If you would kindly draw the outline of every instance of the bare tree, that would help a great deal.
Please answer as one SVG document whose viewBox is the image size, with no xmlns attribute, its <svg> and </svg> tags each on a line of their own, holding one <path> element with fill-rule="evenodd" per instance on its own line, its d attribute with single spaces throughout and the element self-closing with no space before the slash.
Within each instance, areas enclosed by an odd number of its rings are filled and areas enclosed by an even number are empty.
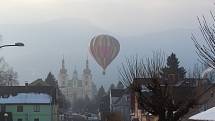
<svg viewBox="0 0 215 121">
<path fill-rule="evenodd" d="M 209 23 L 207 19 L 204 16 L 200 17 L 198 17 L 199 26 L 201 34 L 201 38 L 197 37 L 196 35 L 192 34 L 191 38 L 194 42 L 196 48 L 196 52 L 198 55 L 200 59 L 204 66 L 203 67 L 204 70 L 203 71 L 207 68 L 210 67 L 214 69 L 215 69 L 215 17 L 213 12 L 210 12 L 211 19 Z M 209 80 L 213 80 L 215 78 L 215 74 L 209 71 L 207 72 L 207 76 Z M 213 71 L 214 73 L 214 70 Z"/>
<path fill-rule="evenodd" d="M 17 80 L 18 75 L 17 72 L 14 71 L 13 68 L 10 67 L 3 57 L 1 58 L 0 59 L 0 85 L 5 86 L 15 86 L 19 85 L 18 81 Z"/>
<path fill-rule="evenodd" d="M 208 68 L 207 66 L 201 63 L 197 63 L 195 64 L 194 64 L 193 68 L 189 68 L 188 73 L 187 71 L 187 76 L 185 77 L 190 78 L 194 78 L 198 79 L 202 78 L 202 74 L 204 70 Z"/>
<path fill-rule="evenodd" d="M 176 121 L 178 120 L 187 113 L 188 113 L 189 109 L 195 104 L 195 99 L 197 98 L 190 98 L 191 96 L 185 94 L 185 97 L 189 97 L 189 98 L 185 98 L 178 100 L 177 99 L 178 96 L 177 93 L 173 93 L 174 88 L 175 87 L 167 84 L 168 83 L 163 83 L 162 78 L 161 72 L 164 67 L 165 63 L 165 57 L 163 53 L 154 53 L 152 57 L 144 59 L 145 58 L 139 58 L 138 56 L 131 58 L 127 58 L 125 63 L 123 63 L 121 68 L 120 70 L 121 80 L 127 88 L 128 87 L 131 91 L 132 92 L 136 92 L 139 100 L 138 102 L 142 109 L 146 111 L 147 112 L 159 117 L 159 121 Z M 135 84 L 135 79 L 138 79 L 136 78 L 141 78 L 143 82 L 145 80 L 149 83 L 143 83 L 142 85 L 138 84 Z M 147 91 L 142 90 L 144 85 L 147 89 Z"/>
<path fill-rule="evenodd" d="M 122 63 L 122 67 L 119 70 L 121 81 L 124 85 L 125 86 L 130 88 L 133 83 L 133 80 L 136 78 L 158 78 L 160 75 L 161 69 L 164 67 L 165 59 L 164 53 L 158 52 L 154 52 L 152 58 L 144 58 L 136 56 L 131 57 L 126 59 L 125 63 Z"/>
<path fill-rule="evenodd" d="M 204 16 L 200 17 L 198 17 L 199 27 L 203 38 L 203 42 L 199 42 L 197 38 L 193 33 L 191 37 L 191 38 L 194 42 L 195 46 L 197 50 L 197 53 L 200 58 L 200 60 L 209 66 L 213 68 L 215 68 L 215 17 L 213 13 L 211 12 L 210 12 L 212 20 L 212 24 L 209 24 Z"/>
</svg>

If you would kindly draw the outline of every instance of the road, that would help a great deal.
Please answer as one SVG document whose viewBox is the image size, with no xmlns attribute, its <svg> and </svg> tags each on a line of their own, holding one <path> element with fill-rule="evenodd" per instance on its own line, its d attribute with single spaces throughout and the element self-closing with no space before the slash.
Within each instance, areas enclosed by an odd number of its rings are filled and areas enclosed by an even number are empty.
<svg viewBox="0 0 215 121">
<path fill-rule="evenodd" d="M 69 120 L 72 121 L 87 121 L 83 116 L 77 115 L 73 115 L 71 119 Z"/>
</svg>

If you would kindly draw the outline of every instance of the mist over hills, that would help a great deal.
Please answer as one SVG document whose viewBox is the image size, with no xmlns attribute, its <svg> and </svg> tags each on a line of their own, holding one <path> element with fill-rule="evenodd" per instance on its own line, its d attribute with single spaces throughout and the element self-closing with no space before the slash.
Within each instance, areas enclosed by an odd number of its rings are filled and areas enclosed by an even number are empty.
<svg viewBox="0 0 215 121">
<path fill-rule="evenodd" d="M 111 30 L 105 30 L 89 22 L 84 20 L 74 19 L 60 19 L 58 20 L 50 21 L 38 24 L 8 24 L 0 25 L 0 34 L 3 35 L 3 43 L 11 43 L 19 41 L 25 43 L 25 47 L 21 48 L 9 48 L 1 49 L 1 55 L 5 57 L 6 61 L 17 71 L 19 75 L 19 79 L 22 83 L 26 81 L 30 82 L 38 78 L 45 78 L 49 71 L 51 71 L 57 76 L 59 69 L 61 65 L 61 60 L 64 55 L 66 62 L 66 66 L 69 71 L 70 75 L 76 66 L 80 76 L 85 66 L 85 61 L 88 55 L 89 56 L 90 62 L 90 66 L 94 75 L 94 79 L 99 87 L 102 83 L 106 88 L 112 82 L 116 83 L 119 79 L 118 70 L 125 57 L 127 57 L 138 54 L 138 55 L 149 56 L 152 54 L 152 51 L 161 50 L 165 51 L 168 56 L 171 52 L 175 52 L 179 58 L 182 64 L 187 67 L 190 66 L 196 62 L 197 55 L 196 55 L 192 40 L 190 39 L 191 33 L 195 30 L 189 29 L 177 29 L 158 32 L 149 33 L 137 36 L 133 36 L 121 35 L 117 33 L 111 33 Z M 103 76 L 101 68 L 99 67 L 91 57 L 88 52 L 88 45 L 92 37 L 96 35 L 101 33 L 105 33 L 110 34 L 114 36 L 120 41 L 121 45 L 121 51 L 119 55 L 108 68 L 106 76 Z"/>
<path fill-rule="evenodd" d="M 167 55 L 167 56 L 173 52 L 176 53 L 179 58 L 182 62 L 181 63 L 185 66 L 187 66 L 191 64 L 192 63 L 196 62 L 197 56 L 195 52 L 195 48 L 192 40 L 191 39 L 191 33 L 197 34 L 198 32 L 198 30 L 190 29 L 185 29 L 181 28 L 183 29 L 172 29 L 164 31 L 149 33 L 141 35 L 143 36 L 129 37 L 122 38 L 127 41 L 122 43 L 126 46 L 126 44 L 130 46 L 131 47 L 135 47 L 135 51 L 134 48 L 126 48 L 122 51 L 126 51 L 130 53 L 127 55 L 136 54 L 146 56 L 150 56 L 153 51 L 164 51 Z"/>
</svg>

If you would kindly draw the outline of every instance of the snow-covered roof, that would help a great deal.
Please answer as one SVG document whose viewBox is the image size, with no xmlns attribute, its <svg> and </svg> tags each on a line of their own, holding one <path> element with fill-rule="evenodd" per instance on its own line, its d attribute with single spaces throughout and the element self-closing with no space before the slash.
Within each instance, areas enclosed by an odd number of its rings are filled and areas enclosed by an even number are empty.
<svg viewBox="0 0 215 121">
<path fill-rule="evenodd" d="M 215 121 L 215 114 L 214 116 L 215 112 L 215 107 L 209 109 L 208 110 L 195 115 L 189 118 L 189 119 L 196 120 L 204 120 Z"/>
<path fill-rule="evenodd" d="M 44 104 L 51 103 L 52 98 L 48 94 L 40 93 L 19 93 L 15 96 L 10 96 L 7 98 L 2 98 L 1 96 L 0 100 L 0 104 Z"/>
</svg>

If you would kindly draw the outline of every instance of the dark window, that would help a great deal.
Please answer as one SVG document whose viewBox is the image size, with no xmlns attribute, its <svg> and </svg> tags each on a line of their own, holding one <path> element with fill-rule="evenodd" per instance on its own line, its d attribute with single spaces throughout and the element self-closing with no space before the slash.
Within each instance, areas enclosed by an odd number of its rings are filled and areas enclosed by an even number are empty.
<svg viewBox="0 0 215 121">
<path fill-rule="evenodd" d="M 8 98 L 10 96 L 6 94 L 2 96 L 4 97 L 2 98 Z"/>
<path fill-rule="evenodd" d="M 39 121 L 39 118 L 35 118 L 34 121 Z"/>
<path fill-rule="evenodd" d="M 0 112 L 6 112 L 6 106 L 5 105 L 1 105 L 0 110 Z"/>
<path fill-rule="evenodd" d="M 22 121 L 22 119 L 18 119 L 17 121 Z"/>
<path fill-rule="evenodd" d="M 215 96 L 214 95 L 214 91 L 211 91 L 211 97 Z"/>
<path fill-rule="evenodd" d="M 35 113 L 36 112 L 40 112 L 40 105 L 34 105 L 33 109 Z"/>
<path fill-rule="evenodd" d="M 205 112 L 208 108 L 207 102 L 205 105 L 204 103 L 204 110 Z"/>
<path fill-rule="evenodd" d="M 17 112 L 23 112 L 23 106 L 17 106 Z"/>
</svg>

